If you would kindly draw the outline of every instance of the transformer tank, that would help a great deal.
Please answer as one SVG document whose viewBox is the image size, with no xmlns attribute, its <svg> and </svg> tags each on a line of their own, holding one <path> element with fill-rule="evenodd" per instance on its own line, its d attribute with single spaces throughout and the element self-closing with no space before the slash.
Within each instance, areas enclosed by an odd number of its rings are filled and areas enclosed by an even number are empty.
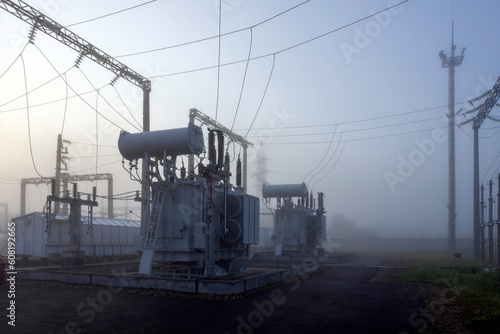
<svg viewBox="0 0 500 334">
<path fill-rule="evenodd" d="M 326 241 L 326 220 L 324 208 L 323 193 L 318 193 L 318 207 L 315 208 L 313 196 L 308 196 L 307 187 L 303 182 L 302 184 L 268 185 L 263 185 L 262 191 L 263 196 L 269 203 L 271 198 L 276 198 L 276 209 L 273 210 L 274 228 L 273 242 L 275 249 L 275 255 L 290 254 L 304 256 L 321 256 L 325 253 L 321 243 Z M 294 204 L 294 196 L 297 200 Z"/>
<path fill-rule="evenodd" d="M 138 166 L 137 160 L 141 155 L 146 165 L 146 181 L 150 187 L 140 250 L 142 252 L 139 273 L 147 275 L 199 276 L 210 277 L 224 275 L 230 272 L 247 270 L 237 259 L 247 254 L 249 245 L 259 243 L 259 198 L 245 194 L 238 181 L 235 187 L 230 183 L 229 156 L 224 157 L 224 137 L 221 131 L 213 130 L 209 131 L 208 164 L 203 166 L 201 158 L 197 171 L 186 171 L 184 167 L 176 168 L 176 155 L 191 154 L 200 154 L 203 150 L 203 134 L 201 128 L 189 123 L 189 128 L 134 134 L 122 133 L 118 142 L 119 149 L 124 157 L 130 160 L 130 171 Z M 216 154 L 215 146 L 216 134 L 219 154 Z"/>
</svg>

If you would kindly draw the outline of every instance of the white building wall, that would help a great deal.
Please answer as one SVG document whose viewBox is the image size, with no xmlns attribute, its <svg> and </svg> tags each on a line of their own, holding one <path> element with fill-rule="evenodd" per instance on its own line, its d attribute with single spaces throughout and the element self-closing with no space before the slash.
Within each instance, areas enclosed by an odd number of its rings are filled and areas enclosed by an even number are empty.
<svg viewBox="0 0 500 334">
<path fill-rule="evenodd" d="M 16 225 L 16 254 L 19 256 L 26 256 L 48 258 L 51 253 L 62 253 L 63 250 L 68 250 L 70 245 L 70 226 L 68 222 L 63 220 L 53 220 L 50 227 L 50 236 L 46 228 L 45 215 L 39 212 L 35 212 L 30 214 L 12 219 Z M 136 254 L 135 241 L 140 236 L 140 222 L 118 221 L 96 218 L 90 231 L 87 222 L 82 223 L 81 248 L 87 256 L 109 256 L 132 255 Z"/>
</svg>

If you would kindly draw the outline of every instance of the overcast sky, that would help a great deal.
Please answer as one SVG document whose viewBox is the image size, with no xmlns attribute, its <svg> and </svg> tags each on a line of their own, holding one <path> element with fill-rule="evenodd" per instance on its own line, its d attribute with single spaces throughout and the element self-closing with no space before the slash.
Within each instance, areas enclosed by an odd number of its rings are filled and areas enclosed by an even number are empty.
<svg viewBox="0 0 500 334">
<path fill-rule="evenodd" d="M 120 1 L 32 0 L 26 2 L 57 22 L 152 81 L 151 102 L 151 130 L 186 127 L 190 108 L 196 108 L 231 129 L 255 143 L 249 151 L 251 173 L 257 172 L 256 157 L 260 149 L 268 157 L 266 180 L 272 184 L 306 182 L 312 192 L 324 191 L 327 220 L 340 213 L 359 225 L 379 231 L 388 236 L 446 237 L 448 192 L 448 69 L 441 66 L 440 49 L 450 54 L 452 17 L 457 54 L 466 46 L 464 62 L 456 70 L 456 110 L 473 108 L 467 101 L 489 90 L 500 75 L 500 46 L 498 42 L 500 2 L 493 0 L 411 0 L 385 11 L 400 1 L 386 0 L 324 0 L 298 1 L 222 0 L 222 15 L 219 21 L 219 1 L 124 0 Z M 113 173 L 116 194 L 139 189 L 122 168 L 117 142 L 120 129 L 138 133 L 142 126 L 142 92 L 123 78 L 111 87 L 114 74 L 84 57 L 78 69 L 73 66 L 79 54 L 38 30 L 32 44 L 27 45 L 30 25 L 0 9 L 0 148 L 0 203 L 8 203 L 11 217 L 19 214 L 20 178 L 54 176 L 57 133 L 69 140 L 70 172 L 77 174 Z M 472 235 L 472 125 L 468 124 L 456 129 L 457 203 L 457 237 L 467 237 Z M 499 123 L 486 119 L 480 132 L 480 177 L 486 183 L 500 166 Z M 49 186 L 28 186 L 28 212 L 42 210 Z M 79 186 L 81 191 L 90 192 L 94 183 L 88 182 Z M 251 175 L 249 192 L 260 196 Z M 106 195 L 106 184 L 98 181 L 98 194 Z M 117 215 L 126 203 L 116 201 Z M 235 145 L 230 150 L 234 158 L 240 150 Z M 490 115 L 500 116 L 498 108 Z M 494 179 L 496 196 L 498 180 Z M 459 116 L 457 123 L 467 120 Z"/>
</svg>

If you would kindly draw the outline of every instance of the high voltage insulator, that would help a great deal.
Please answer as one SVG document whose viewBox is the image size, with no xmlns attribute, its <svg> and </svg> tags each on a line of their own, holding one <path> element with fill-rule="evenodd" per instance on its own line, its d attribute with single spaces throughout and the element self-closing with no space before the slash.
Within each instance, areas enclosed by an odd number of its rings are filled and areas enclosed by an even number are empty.
<svg viewBox="0 0 500 334">
<path fill-rule="evenodd" d="M 111 80 L 110 85 L 113 86 L 114 86 L 114 85 L 118 80 L 120 77 L 121 76 L 117 75 Z"/>
<path fill-rule="evenodd" d="M 474 98 L 474 99 L 469 100 L 468 102 L 472 104 L 472 103 L 482 99 L 486 97 L 487 96 L 491 93 L 491 89 L 487 91 L 479 96 Z"/>
<path fill-rule="evenodd" d="M 84 55 L 81 53 L 80 53 L 75 62 L 75 67 L 77 67 L 78 68 L 83 60 Z"/>
<path fill-rule="evenodd" d="M 482 106 L 483 105 L 479 105 L 477 106 L 472 109 L 467 110 L 462 114 L 468 114 L 478 111 Z"/>
<path fill-rule="evenodd" d="M 29 35 L 29 43 L 34 43 L 34 41 L 36 34 L 36 29 L 35 25 L 33 25 L 30 30 Z"/>
</svg>

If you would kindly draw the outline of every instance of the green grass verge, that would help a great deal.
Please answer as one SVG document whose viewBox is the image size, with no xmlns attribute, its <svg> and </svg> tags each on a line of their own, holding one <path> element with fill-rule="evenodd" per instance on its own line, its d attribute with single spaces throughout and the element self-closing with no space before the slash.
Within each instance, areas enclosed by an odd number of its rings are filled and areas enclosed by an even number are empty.
<svg viewBox="0 0 500 334">
<path fill-rule="evenodd" d="M 417 256 L 405 256 L 400 259 L 400 264 L 407 267 L 401 274 L 401 278 L 408 281 L 415 281 L 426 282 L 445 286 L 463 299 L 471 306 L 470 321 L 470 329 L 479 333 L 484 333 L 497 332 L 500 327 L 500 271 L 485 271 L 484 266 L 476 264 L 469 258 L 457 259 L 441 254 L 421 254 Z"/>
</svg>

